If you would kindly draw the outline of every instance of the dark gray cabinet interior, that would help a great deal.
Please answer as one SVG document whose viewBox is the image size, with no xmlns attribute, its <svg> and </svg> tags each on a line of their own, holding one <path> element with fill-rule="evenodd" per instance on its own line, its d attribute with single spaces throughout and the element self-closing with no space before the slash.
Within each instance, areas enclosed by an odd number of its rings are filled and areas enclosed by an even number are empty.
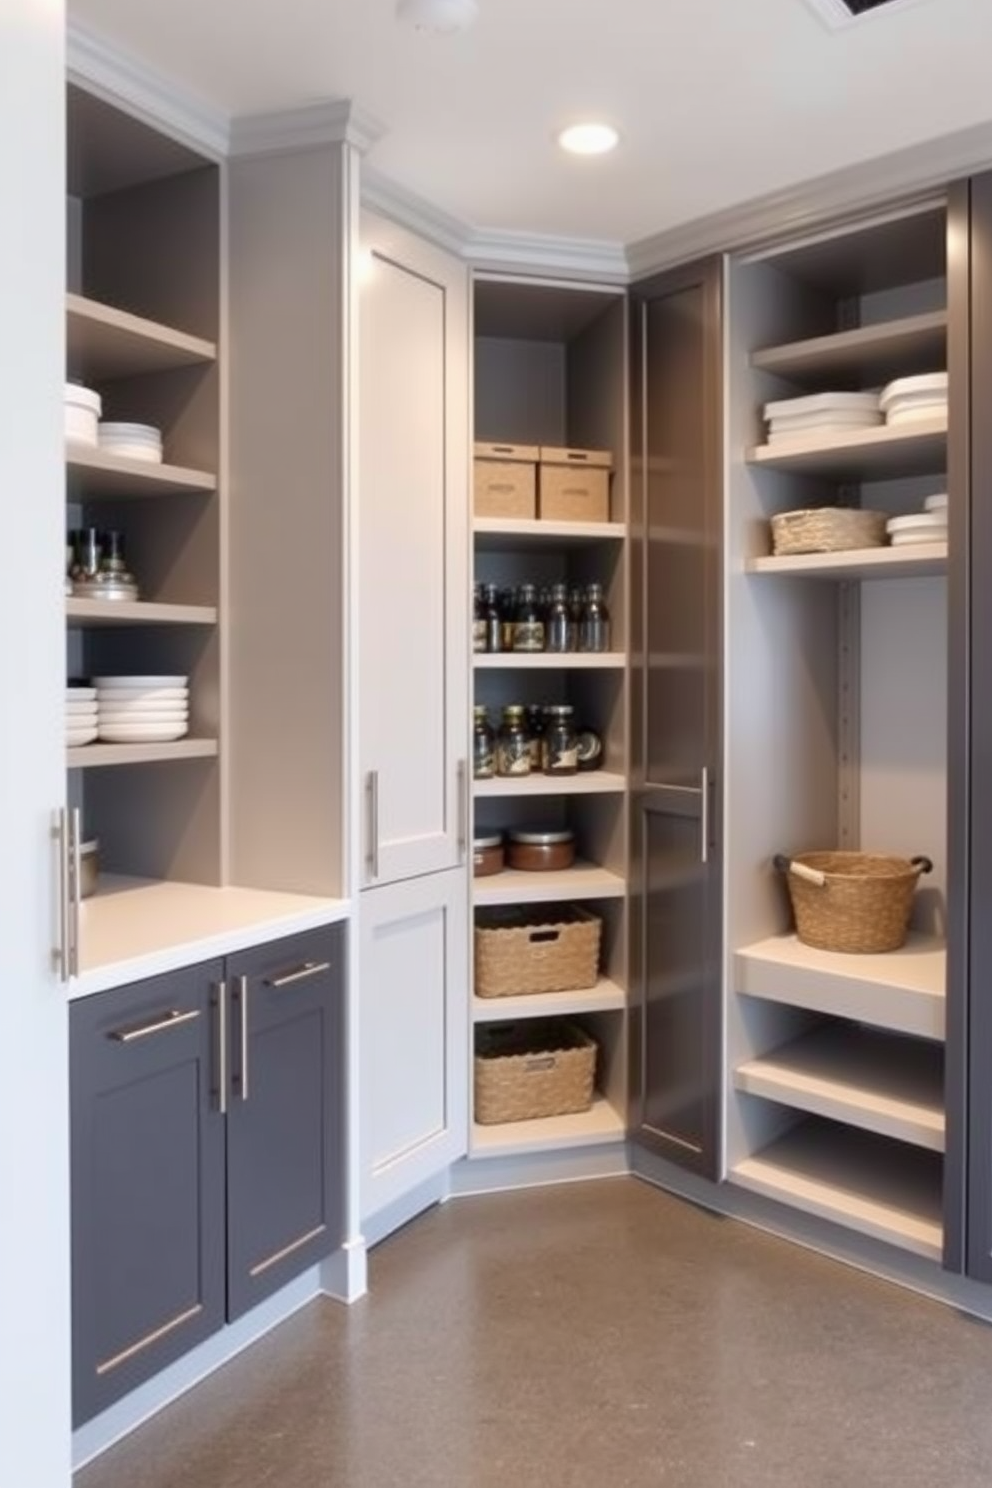
<svg viewBox="0 0 992 1488">
<path fill-rule="evenodd" d="M 631 1044 L 632 1134 L 667 1158 L 711 1177 L 717 1173 L 719 1141 L 721 934 L 718 765 L 720 761 L 721 410 L 720 265 L 714 260 L 639 284 L 633 296 L 632 636 L 635 661 L 632 704 L 633 774 L 631 960 L 634 1007 Z"/>
<path fill-rule="evenodd" d="M 331 1251 L 340 1239 L 340 1183 L 343 1164 L 341 1086 L 337 1065 L 342 1023 L 343 929 L 332 927 L 290 937 L 247 952 L 76 1001 L 71 1008 L 71 1114 L 74 1416 L 78 1423 L 91 1417 Z"/>
</svg>

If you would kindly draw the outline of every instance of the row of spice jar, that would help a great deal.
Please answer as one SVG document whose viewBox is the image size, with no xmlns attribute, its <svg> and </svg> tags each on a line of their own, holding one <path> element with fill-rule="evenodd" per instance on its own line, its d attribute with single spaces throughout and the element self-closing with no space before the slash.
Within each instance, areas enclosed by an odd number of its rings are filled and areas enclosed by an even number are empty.
<svg viewBox="0 0 992 1488">
<path fill-rule="evenodd" d="M 572 704 L 531 705 L 511 704 L 503 708 L 498 730 L 493 730 L 486 705 L 475 705 L 473 737 L 473 775 L 478 780 L 499 776 L 519 778 L 535 772 L 555 776 L 573 776 L 578 770 L 597 769 L 602 762 L 602 741 L 596 730 L 576 727 Z"/>
<path fill-rule="evenodd" d="M 576 851 L 575 833 L 571 830 L 536 827 L 511 830 L 507 833 L 497 829 L 478 827 L 474 835 L 473 876 L 484 877 L 501 872 L 505 867 L 525 871 L 559 871 L 571 867 L 575 861 Z"/>
<path fill-rule="evenodd" d="M 530 583 L 505 588 L 489 583 L 475 585 L 473 619 L 473 650 L 478 653 L 506 652 L 529 653 L 607 652 L 610 648 L 610 619 L 601 583 L 569 586 L 563 583 L 540 586 Z"/>
</svg>

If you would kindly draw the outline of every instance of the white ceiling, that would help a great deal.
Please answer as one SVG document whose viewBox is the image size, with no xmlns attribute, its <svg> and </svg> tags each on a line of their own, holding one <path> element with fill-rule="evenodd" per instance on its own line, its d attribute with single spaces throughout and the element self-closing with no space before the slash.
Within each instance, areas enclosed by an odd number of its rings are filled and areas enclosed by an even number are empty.
<svg viewBox="0 0 992 1488">
<path fill-rule="evenodd" d="M 369 159 L 379 173 L 470 226 L 628 243 L 865 159 L 991 120 L 992 4 L 987 0 L 918 0 L 831 30 L 810 0 L 480 0 L 479 22 L 465 35 L 430 38 L 396 24 L 391 0 L 69 0 L 70 19 L 161 74 L 181 90 L 231 117 L 285 109 L 336 98 L 352 99 L 386 126 Z M 616 123 L 624 139 L 613 157 L 570 160 L 553 143 L 560 126 L 591 115 Z"/>
</svg>

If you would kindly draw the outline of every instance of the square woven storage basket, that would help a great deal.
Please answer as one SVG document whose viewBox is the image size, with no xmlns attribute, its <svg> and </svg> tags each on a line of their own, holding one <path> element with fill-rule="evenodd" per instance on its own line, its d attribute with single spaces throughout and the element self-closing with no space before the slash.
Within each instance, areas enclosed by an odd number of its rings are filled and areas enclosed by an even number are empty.
<svg viewBox="0 0 992 1488">
<path fill-rule="evenodd" d="M 771 518 L 773 554 L 777 556 L 854 550 L 886 545 L 886 519 L 885 514 L 857 508 L 825 507 L 781 513 Z"/>
<path fill-rule="evenodd" d="M 474 1117 L 479 1124 L 490 1125 L 587 1111 L 592 1103 L 596 1068 L 597 1044 L 578 1026 L 563 1020 L 534 1020 L 486 1025 L 477 1030 L 474 1069 Z"/>
<path fill-rule="evenodd" d="M 578 906 L 551 906 L 530 910 L 515 908 L 483 910 L 478 913 L 475 931 L 475 994 L 482 999 L 548 993 L 595 986 L 598 975 L 602 925 L 600 918 Z"/>
</svg>

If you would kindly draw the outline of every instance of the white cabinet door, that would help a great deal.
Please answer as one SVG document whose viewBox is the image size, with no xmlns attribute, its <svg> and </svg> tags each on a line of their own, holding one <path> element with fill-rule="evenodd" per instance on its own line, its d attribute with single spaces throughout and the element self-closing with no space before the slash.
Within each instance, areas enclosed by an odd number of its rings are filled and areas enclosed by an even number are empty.
<svg viewBox="0 0 992 1488">
<path fill-rule="evenodd" d="M 359 765 L 364 796 L 363 885 L 386 883 L 448 868 L 466 860 L 467 815 L 469 570 L 468 537 L 468 281 L 464 264 L 391 224 L 370 216 L 363 217 L 359 304 L 360 381 L 358 499 Z"/>
<path fill-rule="evenodd" d="M 359 1028 L 360 1058 L 361 1205 L 363 1219 L 374 1214 L 442 1171 L 467 1151 L 468 987 L 468 888 L 466 874 L 457 870 L 363 893 L 359 906 Z"/>
</svg>

